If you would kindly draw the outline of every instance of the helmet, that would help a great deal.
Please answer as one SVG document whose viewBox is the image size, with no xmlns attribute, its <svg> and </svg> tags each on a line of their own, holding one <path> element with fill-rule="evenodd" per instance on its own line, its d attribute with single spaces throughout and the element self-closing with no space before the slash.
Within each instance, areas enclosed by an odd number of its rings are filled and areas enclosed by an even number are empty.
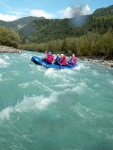
<svg viewBox="0 0 113 150">
<path fill-rule="evenodd" d="M 51 55 L 53 53 L 50 51 L 47 53 Z"/>
</svg>

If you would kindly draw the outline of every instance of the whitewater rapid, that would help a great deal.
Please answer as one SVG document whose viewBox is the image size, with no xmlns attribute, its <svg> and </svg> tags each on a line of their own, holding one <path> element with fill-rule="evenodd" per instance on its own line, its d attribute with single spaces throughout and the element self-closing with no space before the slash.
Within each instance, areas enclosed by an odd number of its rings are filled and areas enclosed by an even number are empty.
<svg viewBox="0 0 113 150">
<path fill-rule="evenodd" d="M 57 150 L 87 150 L 96 149 L 101 150 L 106 149 L 113 150 L 113 111 L 112 107 L 113 103 L 113 69 L 98 63 L 95 63 L 78 59 L 78 66 L 72 70 L 62 69 L 61 70 L 55 69 L 48 69 L 41 66 L 36 65 L 31 61 L 31 57 L 35 55 L 40 57 L 44 57 L 44 53 L 40 53 L 25 51 L 21 54 L 7 54 L 9 53 L 0 54 L 0 145 L 1 149 L 8 150 L 38 150 L 36 149 L 44 150 L 48 150 L 52 149 Z"/>
</svg>

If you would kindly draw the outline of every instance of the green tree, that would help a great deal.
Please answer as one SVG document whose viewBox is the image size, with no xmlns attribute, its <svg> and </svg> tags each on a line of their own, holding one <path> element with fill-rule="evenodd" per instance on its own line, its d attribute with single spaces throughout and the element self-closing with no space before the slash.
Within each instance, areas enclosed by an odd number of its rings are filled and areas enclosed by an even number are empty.
<svg viewBox="0 0 113 150">
<path fill-rule="evenodd" d="M 20 42 L 20 39 L 17 33 L 14 31 L 10 29 L 4 27 L 0 27 L 0 45 L 10 46 L 13 47 L 17 48 Z"/>
<path fill-rule="evenodd" d="M 107 33 L 103 35 L 102 35 L 100 39 L 97 41 L 96 46 L 96 52 L 101 55 L 104 56 L 106 57 L 104 58 L 110 57 L 110 54 L 113 58 L 113 34 Z"/>
</svg>

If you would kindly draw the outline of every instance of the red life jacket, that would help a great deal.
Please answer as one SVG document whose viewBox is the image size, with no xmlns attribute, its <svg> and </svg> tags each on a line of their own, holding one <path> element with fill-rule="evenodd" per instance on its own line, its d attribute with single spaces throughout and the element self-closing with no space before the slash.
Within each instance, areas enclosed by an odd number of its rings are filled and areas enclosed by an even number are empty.
<svg viewBox="0 0 113 150">
<path fill-rule="evenodd" d="M 75 63 L 77 62 L 77 59 L 74 55 L 72 58 Z"/>
<path fill-rule="evenodd" d="M 73 67 L 77 61 L 77 58 L 74 56 L 72 56 L 69 62 Z"/>
<path fill-rule="evenodd" d="M 47 62 L 52 63 L 54 58 L 53 55 L 48 55 L 47 58 Z"/>
<path fill-rule="evenodd" d="M 62 66 L 65 66 L 66 64 L 66 56 L 62 56 L 64 57 L 61 57 L 60 64 L 61 62 Z"/>
</svg>

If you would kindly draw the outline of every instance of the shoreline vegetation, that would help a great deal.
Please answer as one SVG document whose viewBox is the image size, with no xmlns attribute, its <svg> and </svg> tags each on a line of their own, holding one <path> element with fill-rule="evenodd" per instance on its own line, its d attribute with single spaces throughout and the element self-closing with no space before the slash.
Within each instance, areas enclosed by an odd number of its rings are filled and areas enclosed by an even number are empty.
<svg viewBox="0 0 113 150">
<path fill-rule="evenodd" d="M 112 67 L 113 67 L 113 60 L 106 60 L 108 59 L 104 60 L 104 58 L 100 57 L 93 57 L 82 56 L 78 57 L 78 58 L 84 61 L 89 61 L 95 63 L 100 63 L 107 66 Z M 6 46 L 0 46 L 0 53 L 17 53 L 21 54 L 22 52 L 22 50 L 20 49 L 15 48 Z"/>
</svg>

